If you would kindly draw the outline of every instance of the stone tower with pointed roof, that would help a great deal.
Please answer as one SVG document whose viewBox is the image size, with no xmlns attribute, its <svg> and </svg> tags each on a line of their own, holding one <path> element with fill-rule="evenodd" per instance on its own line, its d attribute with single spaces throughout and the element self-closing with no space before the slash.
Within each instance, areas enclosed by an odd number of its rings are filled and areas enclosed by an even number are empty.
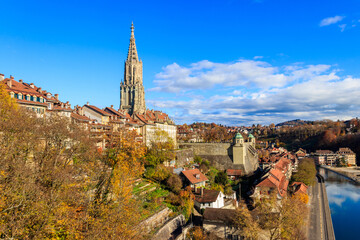
<svg viewBox="0 0 360 240">
<path fill-rule="evenodd" d="M 121 83 L 120 88 L 120 109 L 127 111 L 131 115 L 135 113 L 143 114 L 146 110 L 145 99 L 145 95 L 143 83 L 143 67 L 142 62 L 143 61 L 139 60 L 135 42 L 134 31 L 134 26 L 132 22 L 131 27 L 131 34 L 130 41 L 127 58 L 125 62 L 124 75 L 124 79 Z"/>
</svg>

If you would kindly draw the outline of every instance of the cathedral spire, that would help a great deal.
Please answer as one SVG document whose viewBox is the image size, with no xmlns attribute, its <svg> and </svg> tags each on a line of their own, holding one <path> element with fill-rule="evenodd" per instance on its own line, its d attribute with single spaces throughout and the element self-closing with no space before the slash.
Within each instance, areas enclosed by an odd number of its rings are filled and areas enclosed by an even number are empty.
<svg viewBox="0 0 360 240">
<path fill-rule="evenodd" d="M 134 25 L 132 21 L 131 28 L 131 34 L 129 47 L 128 52 L 127 61 L 139 61 L 137 52 L 136 48 L 134 32 Z"/>
<path fill-rule="evenodd" d="M 136 47 L 134 33 L 134 26 L 132 22 L 131 27 L 131 34 L 129 47 L 128 52 L 127 60 L 125 61 L 124 72 L 124 80 L 120 86 L 121 95 L 120 102 L 120 108 L 131 114 L 137 113 L 141 114 L 145 113 L 146 109 L 145 100 L 145 95 L 143 83 L 143 70 L 142 61 L 139 61 L 137 52 Z"/>
</svg>

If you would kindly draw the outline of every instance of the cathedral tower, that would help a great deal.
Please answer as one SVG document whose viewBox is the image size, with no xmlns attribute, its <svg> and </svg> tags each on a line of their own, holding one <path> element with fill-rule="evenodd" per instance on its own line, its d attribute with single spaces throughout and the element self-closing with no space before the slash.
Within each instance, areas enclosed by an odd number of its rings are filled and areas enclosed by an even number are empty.
<svg viewBox="0 0 360 240">
<path fill-rule="evenodd" d="M 127 59 L 125 63 L 124 74 L 124 81 L 121 82 L 120 89 L 121 94 L 120 99 L 120 109 L 126 110 L 130 115 L 137 113 L 141 114 L 145 113 L 146 109 L 145 100 L 145 96 L 143 82 L 143 69 L 142 62 L 143 61 L 139 60 L 136 48 L 134 33 L 134 26 L 132 22 L 131 27 L 131 33 L 130 42 L 129 46 Z"/>
</svg>

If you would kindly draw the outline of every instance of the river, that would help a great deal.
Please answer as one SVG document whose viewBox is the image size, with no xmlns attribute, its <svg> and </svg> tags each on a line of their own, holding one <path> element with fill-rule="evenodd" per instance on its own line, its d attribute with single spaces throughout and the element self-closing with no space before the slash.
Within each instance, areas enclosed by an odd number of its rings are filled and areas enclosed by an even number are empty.
<svg viewBox="0 0 360 240">
<path fill-rule="evenodd" d="M 320 168 L 320 173 L 325 179 L 325 184 L 330 207 L 332 220 L 335 234 L 336 240 L 360 239 L 359 235 L 360 225 L 360 186 L 355 184 L 350 180 L 340 175 L 326 169 Z"/>
</svg>

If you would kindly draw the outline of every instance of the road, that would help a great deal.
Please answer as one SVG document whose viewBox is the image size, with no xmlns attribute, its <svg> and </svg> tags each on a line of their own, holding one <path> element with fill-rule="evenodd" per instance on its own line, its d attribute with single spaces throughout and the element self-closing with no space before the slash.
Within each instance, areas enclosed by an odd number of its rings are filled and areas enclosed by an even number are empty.
<svg viewBox="0 0 360 240">
<path fill-rule="evenodd" d="M 318 174 L 315 185 L 311 187 L 310 193 L 312 197 L 311 200 L 311 204 L 310 219 L 308 237 L 309 240 L 335 240 L 332 223 L 330 211 L 324 185 L 325 183 L 324 178 L 319 175 Z"/>
<path fill-rule="evenodd" d="M 321 193 L 320 184 L 316 178 L 317 181 L 316 181 L 315 185 L 310 187 L 311 201 L 310 220 L 309 226 L 308 239 L 311 240 L 320 240 L 324 239 L 322 234 L 323 230 L 323 217 Z"/>
</svg>

